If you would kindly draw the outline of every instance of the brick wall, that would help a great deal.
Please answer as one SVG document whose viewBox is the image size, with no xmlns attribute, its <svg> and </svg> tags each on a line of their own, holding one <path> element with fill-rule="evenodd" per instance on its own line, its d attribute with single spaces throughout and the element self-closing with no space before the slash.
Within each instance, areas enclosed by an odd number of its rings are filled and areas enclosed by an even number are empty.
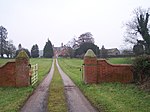
<svg viewBox="0 0 150 112">
<path fill-rule="evenodd" d="M 0 67 L 0 86 L 15 86 L 16 79 L 15 76 L 15 62 L 9 62 L 4 65 L 5 66 Z"/>
<path fill-rule="evenodd" d="M 0 86 L 3 87 L 20 87 L 29 86 L 30 84 L 29 69 L 30 69 L 28 65 L 29 65 L 29 59 L 25 51 L 21 50 L 23 51 L 20 51 L 15 61 L 16 62 L 9 62 L 4 65 L 5 66 L 0 67 Z"/>
<path fill-rule="evenodd" d="M 87 74 L 85 75 L 84 76 L 84 82 L 87 83 L 96 83 L 98 81 L 97 76 L 97 60 L 94 56 L 93 58 L 88 59 L 90 58 L 84 58 L 84 74 Z"/>
<path fill-rule="evenodd" d="M 93 83 L 110 82 L 115 82 L 128 83 L 133 81 L 133 78 L 132 65 L 128 64 L 111 64 L 109 63 L 105 60 L 104 59 L 98 60 L 97 59 L 93 51 L 92 50 L 88 50 L 84 57 L 84 72 L 83 76 L 85 84 L 86 83 Z"/>
<path fill-rule="evenodd" d="M 109 64 L 107 61 L 103 59 L 104 60 L 97 60 L 97 68 L 98 82 L 115 82 L 128 83 L 133 81 L 133 78 L 132 65 L 126 64 Z"/>
</svg>

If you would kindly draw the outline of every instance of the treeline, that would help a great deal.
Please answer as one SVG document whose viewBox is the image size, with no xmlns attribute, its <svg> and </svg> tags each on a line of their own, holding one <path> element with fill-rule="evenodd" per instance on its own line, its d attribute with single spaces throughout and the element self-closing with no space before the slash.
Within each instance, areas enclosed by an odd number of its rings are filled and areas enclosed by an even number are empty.
<svg viewBox="0 0 150 112">
<path fill-rule="evenodd" d="M 14 57 L 14 56 L 16 49 L 14 45 L 13 46 L 13 41 L 12 40 L 8 41 L 7 38 L 8 33 L 6 28 L 2 26 L 0 26 L 0 57 L 3 58 L 5 53 L 9 59 L 10 56 L 10 58 Z"/>
<path fill-rule="evenodd" d="M 0 26 L 0 58 L 3 58 L 7 56 L 7 58 L 12 58 L 16 57 L 21 50 L 23 50 L 27 53 L 29 57 L 36 58 L 40 57 L 39 56 L 39 48 L 37 44 L 33 45 L 31 49 L 31 52 L 27 49 L 21 46 L 23 45 L 19 44 L 18 46 L 18 49 L 15 49 L 17 48 L 13 45 L 13 41 L 11 40 L 8 41 L 7 38 L 8 40 L 8 32 L 6 28 L 2 26 Z M 48 43 L 47 41 L 44 47 L 43 52 L 44 52 L 42 57 L 48 58 L 52 58 L 54 54 L 53 49 L 53 47 L 50 40 L 48 38 Z"/>
</svg>

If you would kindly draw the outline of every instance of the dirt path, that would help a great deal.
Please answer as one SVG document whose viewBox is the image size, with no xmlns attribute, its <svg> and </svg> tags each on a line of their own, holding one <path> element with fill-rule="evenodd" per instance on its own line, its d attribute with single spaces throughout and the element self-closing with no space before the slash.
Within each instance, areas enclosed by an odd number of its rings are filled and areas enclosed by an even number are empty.
<svg viewBox="0 0 150 112">
<path fill-rule="evenodd" d="M 81 92 L 77 87 L 65 73 L 63 72 L 58 64 L 57 60 L 56 59 L 56 64 L 63 80 L 65 90 L 65 94 L 66 94 L 69 112 L 97 112 L 97 111 L 94 107 L 93 108 L 89 102 L 84 96 Z"/>
<path fill-rule="evenodd" d="M 28 100 L 23 107 L 20 112 L 46 112 L 47 110 L 48 95 L 49 93 L 49 86 L 53 76 L 54 70 L 54 59 L 53 62 L 51 69 L 49 73 L 42 82 L 37 88 L 34 92 L 33 94 Z"/>
</svg>

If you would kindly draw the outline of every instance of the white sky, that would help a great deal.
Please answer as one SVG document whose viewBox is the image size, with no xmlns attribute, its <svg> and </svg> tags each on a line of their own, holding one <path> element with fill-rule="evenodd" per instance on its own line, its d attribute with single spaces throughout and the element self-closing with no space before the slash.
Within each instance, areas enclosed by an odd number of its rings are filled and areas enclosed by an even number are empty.
<svg viewBox="0 0 150 112">
<path fill-rule="evenodd" d="M 116 48 L 114 47 L 120 48 L 123 44 L 125 28 L 122 28 L 127 21 L 131 18 L 133 10 L 138 7 L 146 8 L 150 7 L 150 0 L 0 0 L 0 24 L 6 28 L 8 32 L 8 40 L 12 39 L 17 48 L 20 42 L 24 48 L 28 48 L 30 51 L 33 44 L 38 44 L 40 50 L 42 50 L 48 38 L 49 38 L 53 45 L 59 47 L 62 43 L 67 44 L 67 42 L 71 40 L 74 36 L 78 37 L 82 34 L 86 32 L 91 32 L 95 40 L 95 44 L 101 48 L 103 44 L 107 48 Z"/>
</svg>

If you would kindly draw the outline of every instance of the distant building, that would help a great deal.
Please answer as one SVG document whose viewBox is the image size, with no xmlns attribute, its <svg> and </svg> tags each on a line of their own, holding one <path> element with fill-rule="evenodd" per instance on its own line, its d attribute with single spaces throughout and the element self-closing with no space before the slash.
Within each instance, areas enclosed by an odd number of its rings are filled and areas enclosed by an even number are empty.
<svg viewBox="0 0 150 112">
<path fill-rule="evenodd" d="M 59 57 L 57 56 L 68 57 L 70 54 L 70 47 L 69 47 L 65 45 L 64 46 L 62 42 L 61 45 L 61 47 L 54 47 L 53 45 L 54 55 L 54 56 Z"/>
<path fill-rule="evenodd" d="M 39 50 L 39 57 L 43 57 L 43 50 Z"/>
<path fill-rule="evenodd" d="M 116 48 L 111 48 L 113 49 L 106 49 L 107 51 L 107 55 L 112 55 L 113 56 L 120 55 L 120 51 Z"/>
<path fill-rule="evenodd" d="M 117 48 L 105 49 L 104 44 L 100 50 L 100 57 L 102 58 L 106 58 L 110 56 L 116 56 L 120 55 L 120 52 Z"/>
<path fill-rule="evenodd" d="M 69 55 L 69 51 L 68 51 L 70 47 L 68 47 L 64 45 L 63 44 L 62 42 L 60 47 L 54 47 L 54 44 L 53 46 L 54 56 L 56 57 L 60 56 L 64 56 L 64 57 Z M 39 52 L 39 56 L 42 57 L 43 57 L 43 50 L 40 50 Z"/>
</svg>

